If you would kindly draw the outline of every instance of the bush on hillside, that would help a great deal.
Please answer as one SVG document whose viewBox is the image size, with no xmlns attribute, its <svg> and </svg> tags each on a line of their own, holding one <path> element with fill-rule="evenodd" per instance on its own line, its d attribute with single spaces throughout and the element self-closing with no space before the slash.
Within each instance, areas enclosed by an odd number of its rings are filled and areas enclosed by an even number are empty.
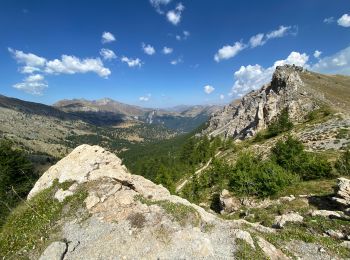
<svg viewBox="0 0 350 260">
<path fill-rule="evenodd" d="M 286 170 L 293 173 L 297 174 L 304 180 L 311 180 L 315 179 L 331 177 L 332 173 L 332 168 L 330 163 L 324 158 L 322 156 L 304 151 L 304 147 L 302 143 L 298 140 L 290 136 L 289 135 L 285 141 L 279 140 L 273 148 L 272 151 L 272 158 L 278 165 L 282 167 Z"/>
<path fill-rule="evenodd" d="M 248 154 L 242 154 L 238 159 L 232 171 L 229 184 L 231 191 L 240 196 L 253 196 L 264 197 L 276 194 L 278 192 L 287 186 L 297 181 L 297 177 L 270 160 L 261 161 L 261 158 Z"/>
<path fill-rule="evenodd" d="M 344 154 L 339 158 L 335 164 L 335 167 L 340 174 L 343 175 L 350 175 L 350 149 L 347 149 Z"/>
<path fill-rule="evenodd" d="M 289 118 L 289 114 L 287 109 L 284 109 L 276 120 L 269 125 L 267 129 L 267 138 L 275 137 L 276 136 L 284 132 L 286 132 L 292 129 L 293 128 L 293 124 L 290 120 Z"/>
</svg>

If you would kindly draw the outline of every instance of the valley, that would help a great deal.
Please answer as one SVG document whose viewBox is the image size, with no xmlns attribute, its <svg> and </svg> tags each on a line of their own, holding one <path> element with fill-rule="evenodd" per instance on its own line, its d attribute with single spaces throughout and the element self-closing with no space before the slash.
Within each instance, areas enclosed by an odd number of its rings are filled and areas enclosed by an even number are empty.
<svg viewBox="0 0 350 260">
<path fill-rule="evenodd" d="M 350 168 L 349 148 L 350 142 L 350 112 L 347 99 L 340 99 L 341 95 L 350 95 L 350 82 L 347 77 L 337 77 L 318 74 L 295 66 L 286 65 L 277 68 L 269 84 L 214 112 L 206 122 L 196 121 L 197 116 L 207 110 L 199 107 L 174 112 L 146 112 L 140 108 L 124 106 L 107 99 L 93 102 L 79 100 L 62 102 L 51 107 L 2 97 L 0 118 L 2 137 L 10 141 L 28 155 L 63 159 L 43 174 L 48 167 L 37 167 L 44 164 L 53 165 L 55 160 L 42 162 L 36 157 L 36 174 L 31 181 L 31 186 L 39 178 L 29 196 L 36 198 L 30 203 L 38 210 L 51 210 L 40 204 L 40 195 L 45 202 L 52 201 L 52 196 L 59 200 L 58 209 L 67 203 L 71 209 L 80 208 L 78 218 L 91 228 L 91 235 L 71 224 L 71 216 L 59 211 L 52 211 L 55 227 L 63 231 L 59 235 L 81 244 L 91 243 L 95 249 L 103 239 L 93 242 L 85 240 L 97 231 L 95 217 L 102 218 L 109 229 L 112 219 L 118 219 L 118 223 L 131 223 L 131 230 L 137 230 L 141 237 L 173 241 L 176 235 L 186 231 L 189 237 L 204 236 L 207 240 L 204 251 L 191 250 L 185 245 L 186 254 L 193 256 L 210 256 L 230 258 L 227 249 L 210 249 L 222 238 L 235 244 L 235 256 L 241 259 L 252 256 L 258 258 L 285 259 L 302 255 L 341 259 L 349 257 L 348 239 L 350 235 L 348 210 L 350 194 L 348 189 Z M 151 122 L 148 113 L 153 114 L 152 120 L 162 120 L 170 115 L 171 125 L 187 113 L 180 125 L 193 118 L 196 128 L 186 133 L 183 127 L 175 128 L 167 127 L 170 121 Z M 49 232 L 43 243 L 33 236 L 30 246 L 37 245 L 39 250 L 28 250 L 35 256 L 46 248 L 53 237 Z M 8 237 L 0 243 L 5 251 L 27 255 L 17 247 L 28 244 L 21 240 L 10 242 L 14 245 L 11 250 L 4 245 L 12 239 Z M 179 226 L 174 231 L 154 223 L 158 217 Z M 158 254 L 172 254 L 177 246 L 173 245 L 171 251 L 167 251 L 166 243 L 160 242 Z M 24 218 L 20 211 L 9 215 L 9 219 Z M 77 252 L 84 254 L 93 254 L 77 244 Z M 14 228 L 4 223 L 2 236 Z M 323 90 L 323 85 L 334 86 L 331 93 Z M 116 210 L 126 202 L 130 210 Z M 125 232 L 123 224 L 116 224 L 115 229 Z M 39 237 L 44 234 L 28 230 L 32 234 Z M 73 232 L 84 232 L 80 238 L 76 237 Z M 50 228 L 38 222 L 34 223 L 44 229 Z M 97 168 L 86 161 L 84 156 L 96 164 Z M 228 226 L 232 227 L 227 235 L 223 230 Z M 86 208 L 78 206 L 73 203 L 85 204 Z M 66 201 L 66 196 L 73 196 L 71 201 Z M 62 227 L 57 218 L 66 223 Z M 87 174 L 84 180 L 79 179 L 81 175 Z M 112 235 L 116 242 L 121 237 Z M 67 254 L 76 258 L 74 251 Z M 137 244 L 138 239 L 127 242 Z M 122 248 L 119 254 L 127 254 Z M 39 193 L 46 188 L 48 193 Z M 22 208 L 26 213 L 31 208 Z M 114 200 L 108 200 L 109 196 L 114 196 Z M 15 199 L 13 205 L 20 203 Z M 229 244 L 220 245 L 226 248 Z M 229 237 L 234 237 L 233 243 Z"/>
</svg>

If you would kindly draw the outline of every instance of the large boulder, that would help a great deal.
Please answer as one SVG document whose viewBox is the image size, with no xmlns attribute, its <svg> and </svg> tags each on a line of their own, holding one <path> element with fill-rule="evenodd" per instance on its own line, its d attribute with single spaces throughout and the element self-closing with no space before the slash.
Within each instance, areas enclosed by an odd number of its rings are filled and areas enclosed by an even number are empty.
<svg viewBox="0 0 350 260">
<path fill-rule="evenodd" d="M 231 213 L 237 211 L 241 207 L 241 203 L 239 199 L 231 195 L 228 190 L 225 189 L 221 191 L 220 198 L 220 202 L 222 210 L 221 213 Z"/>
<path fill-rule="evenodd" d="M 338 178 L 338 180 L 335 192 L 336 192 L 336 196 L 332 198 L 335 201 L 343 207 L 346 208 L 350 207 L 350 180 L 345 178 Z"/>
<path fill-rule="evenodd" d="M 45 189 L 56 185 L 56 180 L 60 183 L 66 183 L 54 192 L 54 198 L 63 203 L 82 188 L 86 190 L 87 196 L 81 208 L 70 218 L 61 219 L 58 223 L 60 231 L 59 236 L 55 235 L 53 239 L 68 242 L 65 244 L 60 242 L 54 243 L 48 247 L 42 255 L 42 259 L 54 259 L 65 254 L 61 259 L 191 259 L 227 259 L 234 258 L 236 247 L 236 239 L 244 239 L 254 248 L 254 243 L 248 231 L 239 228 L 243 226 L 265 232 L 264 228 L 258 224 L 252 224 L 240 221 L 225 221 L 184 199 L 170 194 L 168 190 L 140 176 L 130 174 L 117 156 L 97 146 L 82 145 L 49 169 L 38 181 L 28 196 L 29 202 L 37 194 Z"/>
</svg>

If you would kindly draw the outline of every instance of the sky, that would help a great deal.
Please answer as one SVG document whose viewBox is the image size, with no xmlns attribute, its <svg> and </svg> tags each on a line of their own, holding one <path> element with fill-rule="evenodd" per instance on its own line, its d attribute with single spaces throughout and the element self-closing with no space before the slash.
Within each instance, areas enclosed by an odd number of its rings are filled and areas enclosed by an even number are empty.
<svg viewBox="0 0 350 260">
<path fill-rule="evenodd" d="M 295 64 L 317 72 L 350 75 L 350 0 L 265 0 L 120 0 L 0 0 L 0 94 L 40 103 L 51 104 L 62 99 L 83 98 L 93 100 L 108 97 L 125 103 L 148 107 L 171 107 L 177 105 L 212 104 L 226 104 L 252 90 L 257 89 L 270 80 L 276 65 Z"/>
</svg>

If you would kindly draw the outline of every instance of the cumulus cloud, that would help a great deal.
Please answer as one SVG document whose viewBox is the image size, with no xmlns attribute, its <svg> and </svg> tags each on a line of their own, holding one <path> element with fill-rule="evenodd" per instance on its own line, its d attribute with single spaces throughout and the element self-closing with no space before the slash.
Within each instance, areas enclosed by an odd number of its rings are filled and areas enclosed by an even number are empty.
<svg viewBox="0 0 350 260">
<path fill-rule="evenodd" d="M 276 67 L 287 64 L 294 64 L 298 66 L 304 66 L 307 64 L 309 57 L 304 53 L 295 52 L 291 52 L 287 58 L 283 60 L 279 60 L 275 61 L 271 67 L 265 68 L 258 64 L 255 65 L 241 66 L 240 69 L 234 72 L 234 79 L 235 81 L 231 91 L 230 95 L 233 95 L 241 97 L 249 91 L 258 89 L 262 86 L 270 81 L 273 73 Z"/>
<path fill-rule="evenodd" d="M 183 12 L 185 8 L 183 4 L 181 3 L 179 3 L 174 10 L 171 10 L 167 12 L 166 16 L 168 21 L 172 23 L 174 25 L 176 25 L 180 23 L 182 16 L 182 12 Z"/>
<path fill-rule="evenodd" d="M 13 87 L 19 90 L 24 91 L 30 94 L 35 95 L 42 95 L 44 90 L 48 87 L 48 84 L 44 81 L 44 77 L 43 76 L 39 74 L 34 74 L 36 75 L 31 75 L 27 77 L 23 80 L 23 82 L 13 85 Z"/>
<path fill-rule="evenodd" d="M 216 89 L 214 87 L 210 85 L 206 85 L 205 87 L 204 85 L 204 91 L 206 94 L 210 94 Z"/>
<path fill-rule="evenodd" d="M 162 50 L 163 54 L 168 55 L 166 54 L 171 54 L 173 52 L 173 48 L 167 47 L 166 46 L 162 48 L 164 49 Z"/>
<path fill-rule="evenodd" d="M 44 58 L 31 53 L 24 53 L 23 51 L 15 50 L 11 48 L 8 48 L 8 50 L 13 56 L 16 61 L 21 64 L 25 64 L 25 65 L 33 68 L 36 67 L 41 67 L 45 65 L 46 61 L 46 59 Z"/>
<path fill-rule="evenodd" d="M 112 60 L 117 58 L 116 54 L 112 50 L 103 48 L 103 49 L 100 50 L 100 54 L 103 58 L 105 60 Z"/>
<path fill-rule="evenodd" d="M 248 43 L 246 44 L 241 41 L 239 42 L 235 42 L 235 44 L 231 46 L 232 45 L 226 45 L 224 46 L 215 54 L 214 59 L 215 61 L 220 62 L 221 60 L 233 58 L 235 56 L 240 52 L 248 47 L 253 48 L 255 48 L 259 46 L 262 46 L 272 39 L 279 38 L 289 35 L 296 35 L 297 33 L 297 27 L 295 26 L 285 26 L 281 25 L 278 29 L 272 31 L 266 34 L 264 33 L 259 33 L 255 35 L 250 38 Z"/>
<path fill-rule="evenodd" d="M 224 94 L 220 94 L 219 98 L 221 99 L 219 100 L 224 100 L 225 99 L 225 95 Z"/>
<path fill-rule="evenodd" d="M 334 17 L 328 17 L 324 19 L 323 22 L 327 24 L 330 24 L 334 22 L 335 21 Z"/>
<path fill-rule="evenodd" d="M 142 61 L 138 58 L 134 59 L 130 58 L 123 56 L 125 57 L 122 57 L 121 61 L 125 63 L 130 67 L 141 67 L 142 65 Z"/>
<path fill-rule="evenodd" d="M 13 87 L 35 95 L 40 95 L 48 85 L 42 74 L 51 74 L 55 75 L 64 74 L 70 74 L 94 72 L 101 77 L 106 78 L 111 74 L 110 69 L 106 68 L 100 58 L 92 58 L 80 59 L 74 56 L 66 55 L 62 55 L 60 59 L 49 60 L 43 57 L 30 53 L 25 53 L 22 51 L 8 48 L 8 51 L 12 54 L 14 59 L 20 64 L 24 65 L 19 68 L 20 73 L 29 74 L 29 76 L 23 80 L 23 82 L 13 85 Z"/>
<path fill-rule="evenodd" d="M 156 52 L 154 47 L 149 44 L 146 45 L 145 43 L 142 43 L 142 48 L 145 54 L 150 55 L 154 55 Z"/>
<path fill-rule="evenodd" d="M 285 36 L 291 31 L 292 27 L 290 26 L 285 26 L 281 25 L 278 29 L 270 32 L 271 33 L 266 34 L 266 38 L 269 39 L 280 38 Z"/>
<path fill-rule="evenodd" d="M 74 56 L 66 55 L 62 55 L 60 59 L 55 59 L 47 62 L 45 72 L 51 74 L 69 74 L 84 73 L 93 72 L 97 74 L 101 77 L 107 78 L 111 73 L 109 69 L 104 67 L 103 63 L 100 58 L 92 58 L 80 59 Z"/>
<path fill-rule="evenodd" d="M 350 75 L 350 46 L 338 52 L 333 55 L 320 59 L 317 63 L 311 66 L 311 70 L 313 70 L 321 73 L 336 74 L 341 74 Z"/>
<path fill-rule="evenodd" d="M 226 45 L 219 49 L 217 53 L 215 54 L 214 59 L 217 62 L 221 62 L 219 61 L 224 60 L 232 58 L 235 56 L 244 49 L 246 48 L 246 45 L 241 42 L 235 42 L 232 46 L 230 45 Z"/>
<path fill-rule="evenodd" d="M 249 43 L 251 47 L 251 48 L 255 48 L 255 47 L 264 45 L 266 41 L 264 40 L 264 36 L 266 36 L 262 33 L 260 33 L 256 35 L 251 37 L 249 41 Z"/>
<path fill-rule="evenodd" d="M 314 57 L 318 59 L 320 57 L 322 53 L 321 51 L 317 50 L 316 49 L 313 55 Z"/>
<path fill-rule="evenodd" d="M 350 27 L 350 16 L 349 14 L 345 14 L 341 16 L 337 21 L 338 25 L 342 26 L 343 27 Z"/>
<path fill-rule="evenodd" d="M 139 97 L 139 101 L 144 102 L 148 102 L 150 100 L 151 96 L 151 94 L 147 94 L 147 95 Z"/>
<path fill-rule="evenodd" d="M 179 34 L 174 37 L 179 41 L 183 40 L 187 40 L 190 35 L 190 32 L 185 30 L 181 33 L 183 34 Z"/>
<path fill-rule="evenodd" d="M 170 62 L 171 65 L 176 65 L 183 62 L 182 57 L 180 57 L 171 61 Z"/>
<path fill-rule="evenodd" d="M 112 33 L 108 32 L 103 32 L 101 41 L 103 42 L 101 43 L 108 43 L 112 42 L 116 40 L 114 35 Z"/>
<path fill-rule="evenodd" d="M 173 0 L 150 0 L 151 5 L 154 7 L 159 14 L 163 14 L 165 13 L 161 10 L 161 6 L 164 5 L 164 6 L 170 3 Z"/>
</svg>

